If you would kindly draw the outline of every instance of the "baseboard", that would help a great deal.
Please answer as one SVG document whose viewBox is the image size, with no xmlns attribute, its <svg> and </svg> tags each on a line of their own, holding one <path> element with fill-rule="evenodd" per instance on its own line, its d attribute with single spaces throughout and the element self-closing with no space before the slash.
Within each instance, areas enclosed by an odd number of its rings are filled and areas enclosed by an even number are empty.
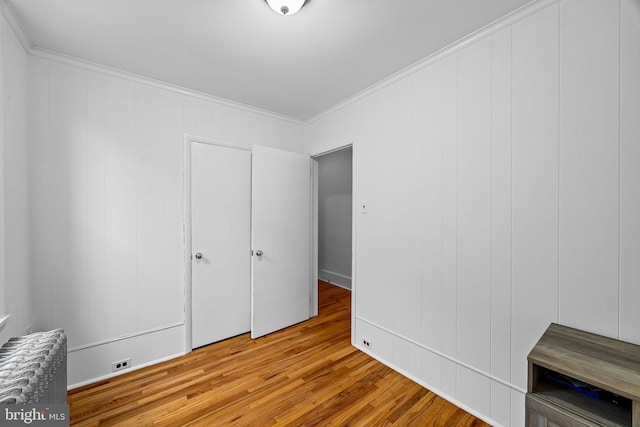
<svg viewBox="0 0 640 427">
<path fill-rule="evenodd" d="M 319 279 L 332 284 L 343 288 L 351 291 L 352 286 L 352 282 L 351 277 L 343 275 L 339 273 L 333 272 L 329 270 L 323 269 L 319 269 L 318 275 L 318 279 Z"/>
<path fill-rule="evenodd" d="M 183 356 L 187 354 L 186 352 L 181 352 L 172 355 L 138 365 L 134 365 L 129 369 L 112 373 L 85 381 L 84 381 L 66 386 L 68 391 L 77 388 L 97 382 L 105 380 L 128 373 L 163 362 Z"/>
<path fill-rule="evenodd" d="M 501 379 L 491 373 L 475 367 L 443 352 L 425 345 L 415 340 L 386 328 L 356 315 L 352 327 L 352 345 L 389 367 L 480 419 L 494 426 L 511 425 L 514 419 L 518 421 L 520 415 L 524 416 L 524 398 L 526 391 L 507 380 Z M 482 406 L 474 407 L 464 402 L 460 396 L 456 396 L 457 378 L 458 372 L 463 370 L 473 375 L 484 383 L 485 379 L 489 381 L 489 387 L 499 386 L 510 393 L 509 409 L 510 413 L 506 418 L 510 417 L 511 422 L 503 420 L 504 424 L 493 418 L 500 418 L 500 410 L 494 414 L 493 401 L 490 409 Z M 418 351 L 420 355 L 420 366 L 416 371 L 416 366 L 405 359 L 403 367 L 394 362 L 401 341 L 405 341 L 402 345 L 408 344 L 410 349 L 405 351 Z M 429 372 L 425 371 L 422 359 L 425 354 L 431 355 L 430 359 L 436 361 L 434 369 Z M 445 384 L 445 364 L 450 367 L 455 368 L 456 372 L 448 377 L 449 382 Z M 514 394 L 522 397 L 522 404 L 515 409 L 513 401 Z"/>
</svg>

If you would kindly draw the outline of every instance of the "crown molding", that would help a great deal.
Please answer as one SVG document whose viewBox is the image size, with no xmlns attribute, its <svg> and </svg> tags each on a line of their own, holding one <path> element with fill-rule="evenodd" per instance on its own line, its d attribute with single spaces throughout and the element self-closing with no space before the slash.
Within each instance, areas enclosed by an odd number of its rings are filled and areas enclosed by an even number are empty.
<svg viewBox="0 0 640 427">
<path fill-rule="evenodd" d="M 28 34 L 17 17 L 16 13 L 11 3 L 7 0 L 0 0 L 0 13 L 4 16 L 10 27 L 12 29 L 25 51 L 28 53 L 34 46 Z"/>
<path fill-rule="evenodd" d="M 385 78 L 306 120 L 280 114 L 248 105 L 147 77 L 124 71 L 41 48 L 35 46 L 17 17 L 14 9 L 9 0 L 0 0 L 0 10 L 28 54 L 44 59 L 74 66 L 103 74 L 126 79 L 139 83 L 210 102 L 238 110 L 302 126 L 310 125 L 355 103 L 390 85 L 423 69 L 434 63 L 458 52 L 467 46 L 481 39 L 510 26 L 519 21 L 547 7 L 561 2 L 563 0 L 534 0 L 511 13 L 492 22 L 470 34 L 403 69 Z"/>
<path fill-rule="evenodd" d="M 17 16 L 12 4 L 7 0 L 0 0 L 0 10 L 28 55 L 73 66 L 102 74 L 125 79 L 135 82 L 195 98 L 245 112 L 298 125 L 304 125 L 305 122 L 293 117 L 276 113 L 256 107 L 186 88 L 166 82 L 139 75 L 60 53 L 35 46 Z"/>
<path fill-rule="evenodd" d="M 283 115 L 238 102 L 215 96 L 144 76 L 124 71 L 97 63 L 62 54 L 57 52 L 37 47 L 32 47 L 26 52 L 33 56 L 47 60 L 74 66 L 86 70 L 114 77 L 126 79 L 133 82 L 153 87 L 170 91 L 175 93 L 210 102 L 230 108 L 298 125 L 304 125 L 305 122 L 290 116 Z"/>
<path fill-rule="evenodd" d="M 532 0 L 531 2 L 508 14 L 490 23 L 468 35 L 460 39 L 407 67 L 389 76 L 336 104 L 328 109 L 313 116 L 304 123 L 310 125 L 345 108 L 354 103 L 371 95 L 376 92 L 425 68 L 432 64 L 458 52 L 467 46 L 477 41 L 512 25 L 517 22 L 550 6 L 561 2 L 563 0 Z"/>
</svg>

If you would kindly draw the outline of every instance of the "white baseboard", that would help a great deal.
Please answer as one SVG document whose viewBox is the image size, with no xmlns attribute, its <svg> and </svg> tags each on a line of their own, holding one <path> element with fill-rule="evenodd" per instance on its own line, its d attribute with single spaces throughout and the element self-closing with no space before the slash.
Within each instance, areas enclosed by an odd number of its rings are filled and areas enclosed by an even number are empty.
<svg viewBox="0 0 640 427">
<path fill-rule="evenodd" d="M 135 365 L 130 368 L 125 370 L 112 373 L 102 376 L 66 386 L 68 391 L 77 388 L 97 382 L 101 381 L 134 371 L 163 362 L 186 355 L 188 353 L 182 352 L 174 354 L 155 360 L 144 363 L 139 365 Z"/>
<path fill-rule="evenodd" d="M 343 275 L 339 273 L 334 272 L 324 269 L 319 269 L 318 275 L 318 279 L 319 279 L 332 284 L 343 288 L 348 290 L 352 290 L 352 281 L 351 277 Z"/>
</svg>

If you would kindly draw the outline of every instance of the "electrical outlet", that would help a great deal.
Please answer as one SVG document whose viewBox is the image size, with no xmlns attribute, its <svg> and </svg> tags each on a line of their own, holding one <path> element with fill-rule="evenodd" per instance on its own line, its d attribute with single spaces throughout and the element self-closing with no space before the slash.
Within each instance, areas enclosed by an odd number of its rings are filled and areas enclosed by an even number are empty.
<svg viewBox="0 0 640 427">
<path fill-rule="evenodd" d="M 362 341 L 363 346 L 369 349 L 373 348 L 372 347 L 372 342 L 369 340 L 365 338 L 363 338 Z"/>
<path fill-rule="evenodd" d="M 131 357 L 124 359 L 118 361 L 112 362 L 112 372 L 114 372 L 125 369 L 130 368 L 131 364 Z"/>
</svg>

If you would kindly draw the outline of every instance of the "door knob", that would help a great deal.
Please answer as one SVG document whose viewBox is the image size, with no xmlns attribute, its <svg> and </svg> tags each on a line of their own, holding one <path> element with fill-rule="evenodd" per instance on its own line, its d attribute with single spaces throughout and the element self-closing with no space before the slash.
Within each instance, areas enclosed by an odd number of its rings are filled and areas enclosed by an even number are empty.
<svg viewBox="0 0 640 427">
<path fill-rule="evenodd" d="M 201 252 L 197 252 L 195 255 L 195 258 L 199 260 L 203 258 L 203 254 Z"/>
<path fill-rule="evenodd" d="M 258 250 L 257 249 L 256 254 L 258 257 L 262 257 L 263 256 L 263 252 L 262 250 Z"/>
</svg>

